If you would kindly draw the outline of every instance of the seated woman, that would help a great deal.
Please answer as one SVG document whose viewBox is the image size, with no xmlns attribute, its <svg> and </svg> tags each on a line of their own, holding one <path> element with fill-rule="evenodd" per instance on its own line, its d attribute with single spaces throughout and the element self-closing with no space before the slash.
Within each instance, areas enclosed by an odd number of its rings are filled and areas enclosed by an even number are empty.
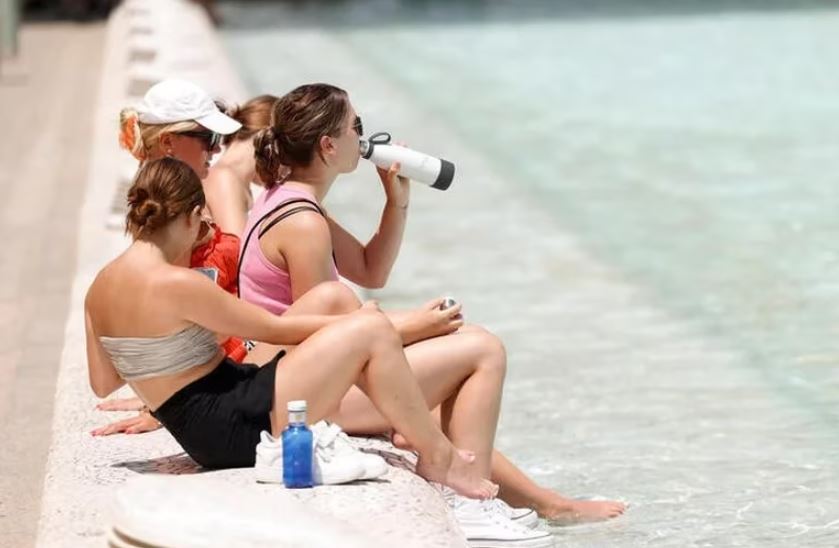
<svg viewBox="0 0 839 548">
<path fill-rule="evenodd" d="M 241 105 L 228 108 L 226 114 L 241 124 L 241 129 L 223 137 L 224 148 L 221 155 L 210 168 L 207 176 L 202 181 L 211 217 L 224 232 L 240 236 L 247 221 L 247 215 L 254 202 L 250 184 L 261 184 L 256 176 L 254 159 L 253 138 L 256 133 L 269 125 L 271 112 L 274 103 L 278 98 L 272 95 L 260 95 L 249 100 Z"/>
<path fill-rule="evenodd" d="M 362 125 L 344 90 L 325 84 L 302 85 L 274 103 L 270 127 L 255 136 L 256 170 L 267 190 L 255 202 L 243 235 L 240 280 L 241 297 L 280 315 L 320 283 L 343 276 L 364 287 L 381 287 L 386 282 L 401 245 L 410 197 L 410 182 L 397 176 L 396 165 L 388 171 L 378 170 L 386 198 L 378 229 L 370 241 L 364 245 L 324 211 L 321 204 L 339 174 L 353 171 L 358 163 Z M 477 326 L 463 326 L 459 306 L 443 311 L 438 310 L 439 298 L 412 312 L 388 313 L 406 343 L 405 353 L 431 408 L 441 405 L 444 429 L 454 402 L 449 398 L 457 387 L 467 386 L 472 397 L 484 403 L 487 412 L 497 416 L 506 364 L 505 349 L 497 337 Z M 502 454 L 487 446 L 483 455 L 491 465 L 493 479 L 501 485 L 501 497 L 510 504 L 536 509 L 541 516 L 558 521 L 589 521 L 617 516 L 625 509 L 620 502 L 572 500 L 534 483 Z M 362 393 L 351 389 L 332 418 L 349 432 L 365 434 L 389 430 L 391 426 Z M 358 303 L 348 290 L 344 296 L 337 291 L 330 309 L 348 311 L 358 307 Z M 502 515 L 514 516 L 509 509 L 500 508 Z M 271 351 L 264 348 L 266 359 Z"/>
<path fill-rule="evenodd" d="M 405 360 L 401 342 L 387 318 L 371 304 L 348 316 L 289 315 L 281 318 L 234 297 L 201 274 L 182 266 L 191 254 L 195 243 L 207 230 L 201 213 L 206 204 L 200 180 L 192 168 L 177 160 L 166 158 L 143 163 L 129 192 L 126 228 L 134 240 L 127 250 L 99 271 L 85 298 L 86 345 L 90 385 L 98 397 L 105 397 L 127 382 L 184 449 L 197 463 L 209 468 L 253 466 L 261 431 L 269 430 L 278 436 L 286 424 L 286 402 L 298 399 L 308 400 L 309 418 L 316 422 L 333 409 L 351 386 L 357 384 L 419 452 L 418 475 L 440 482 L 468 497 L 491 498 L 496 489 L 474 463 L 475 455 L 454 447 L 427 413 L 423 396 Z M 265 366 L 241 365 L 226 358 L 216 342 L 216 331 L 282 345 L 297 345 L 287 353 L 281 351 Z"/>
<path fill-rule="evenodd" d="M 222 139 L 243 130 L 243 124 L 221 112 L 216 103 L 203 89 L 188 81 L 177 79 L 167 79 L 152 86 L 138 106 L 124 108 L 120 113 L 119 144 L 142 164 L 147 161 L 167 157 L 179 159 L 188 165 L 202 178 L 207 178 L 211 158 L 219 152 Z M 220 286 L 229 291 L 236 291 L 236 273 L 239 251 L 238 237 L 221 231 L 215 224 L 197 245 L 187 263 L 190 267 L 201 268 L 212 276 Z M 96 408 L 108 411 L 121 411 L 140 410 L 138 415 L 94 429 L 91 434 L 95 436 L 109 435 L 121 432 L 132 434 L 146 432 L 159 428 L 160 424 L 149 413 L 138 398 L 102 401 Z M 220 335 L 225 353 L 241 362 L 247 352 L 239 339 Z"/>
</svg>

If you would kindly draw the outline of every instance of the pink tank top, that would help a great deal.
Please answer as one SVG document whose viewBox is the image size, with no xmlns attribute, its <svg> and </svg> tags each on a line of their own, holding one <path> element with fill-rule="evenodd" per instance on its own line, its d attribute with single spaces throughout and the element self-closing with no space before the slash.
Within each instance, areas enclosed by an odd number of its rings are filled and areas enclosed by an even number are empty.
<svg viewBox="0 0 839 548">
<path fill-rule="evenodd" d="M 240 259 L 239 294 L 242 299 L 257 305 L 275 314 L 283 314 L 293 302 L 290 276 L 287 271 L 270 262 L 263 252 L 259 243 L 260 232 L 265 231 L 269 223 L 261 223 L 262 219 L 281 204 L 293 200 L 303 200 L 316 203 L 315 197 L 301 190 L 288 188 L 283 185 L 278 185 L 266 191 L 256 199 L 253 207 L 249 213 L 242 240 L 243 252 Z M 313 207 L 302 201 L 284 209 L 284 214 L 298 206 Z M 333 259 L 333 280 L 338 280 L 338 272 Z M 278 215 L 268 215 L 273 221 Z M 255 230 L 257 224 L 263 225 Z M 250 238 L 246 241 L 250 233 Z"/>
</svg>

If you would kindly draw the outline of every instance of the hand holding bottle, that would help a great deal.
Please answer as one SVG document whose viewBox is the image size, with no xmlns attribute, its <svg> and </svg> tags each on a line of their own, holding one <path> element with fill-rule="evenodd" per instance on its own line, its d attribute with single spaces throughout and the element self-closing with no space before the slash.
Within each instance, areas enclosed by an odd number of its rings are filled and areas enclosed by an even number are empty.
<svg viewBox="0 0 839 548">
<path fill-rule="evenodd" d="M 400 165 L 398 171 L 400 175 L 425 184 L 440 190 L 446 190 L 450 185 L 454 177 L 455 167 L 452 163 L 397 144 L 390 144 L 391 136 L 383 131 L 371 136 L 369 140 L 360 140 L 360 153 L 362 157 L 369 160 L 381 168 L 390 170 L 396 162 Z"/>
<path fill-rule="evenodd" d="M 404 176 L 400 175 L 401 164 L 398 162 L 394 162 L 387 168 L 377 166 L 376 168 L 384 188 L 387 200 L 387 204 L 402 209 L 407 209 L 410 199 L 410 179 Z"/>
<path fill-rule="evenodd" d="M 429 301 L 419 308 L 411 312 L 402 319 L 397 327 L 403 337 L 404 344 L 409 344 L 430 338 L 449 334 L 458 330 L 464 323 L 461 313 L 462 307 L 459 303 L 447 308 L 440 308 L 445 299 L 441 297 Z"/>
</svg>

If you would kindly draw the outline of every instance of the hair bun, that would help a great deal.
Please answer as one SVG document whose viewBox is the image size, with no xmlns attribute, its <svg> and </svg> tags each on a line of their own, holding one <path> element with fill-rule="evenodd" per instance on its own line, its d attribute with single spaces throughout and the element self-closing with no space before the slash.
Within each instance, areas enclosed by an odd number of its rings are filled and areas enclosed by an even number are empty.
<svg viewBox="0 0 839 548">
<path fill-rule="evenodd" d="M 163 205 L 152 199 L 147 199 L 136 208 L 137 217 L 140 222 L 139 225 L 147 225 L 152 224 L 155 219 L 164 213 Z"/>
<path fill-rule="evenodd" d="M 149 197 L 149 192 L 144 188 L 135 188 L 128 194 L 128 200 L 129 210 L 127 218 L 128 222 L 141 230 L 153 231 L 166 224 L 168 217 L 167 211 L 163 204 Z"/>
</svg>

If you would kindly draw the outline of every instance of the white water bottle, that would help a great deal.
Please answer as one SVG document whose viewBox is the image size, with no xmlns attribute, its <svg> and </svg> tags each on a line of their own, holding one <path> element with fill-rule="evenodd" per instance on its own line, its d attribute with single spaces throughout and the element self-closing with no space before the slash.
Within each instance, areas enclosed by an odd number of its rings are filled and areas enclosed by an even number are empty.
<svg viewBox="0 0 839 548">
<path fill-rule="evenodd" d="M 379 167 L 389 169 L 392 164 L 398 162 L 400 166 L 399 174 L 412 180 L 420 182 L 439 190 L 446 190 L 450 185 L 454 177 L 455 167 L 453 163 L 401 146 L 390 144 L 391 140 L 390 134 L 383 132 L 372 134 L 369 140 L 360 140 L 360 147 L 361 156 L 369 160 Z"/>
</svg>

